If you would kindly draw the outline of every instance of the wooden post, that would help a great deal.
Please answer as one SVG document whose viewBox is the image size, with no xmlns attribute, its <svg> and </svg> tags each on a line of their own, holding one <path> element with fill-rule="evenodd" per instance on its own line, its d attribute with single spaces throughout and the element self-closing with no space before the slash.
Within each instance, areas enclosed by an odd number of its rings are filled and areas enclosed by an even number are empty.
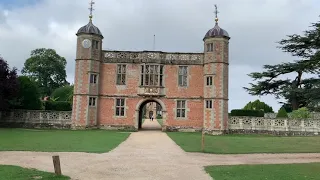
<svg viewBox="0 0 320 180">
<path fill-rule="evenodd" d="M 202 131 L 202 136 L 201 140 L 202 138 L 201 145 L 201 151 L 204 152 L 205 143 L 204 139 L 205 133 L 204 135 L 204 131 Z"/>
<path fill-rule="evenodd" d="M 60 160 L 58 155 L 54 156 L 52 156 L 53 162 L 55 173 L 57 175 L 62 175 L 61 171 Z"/>
</svg>

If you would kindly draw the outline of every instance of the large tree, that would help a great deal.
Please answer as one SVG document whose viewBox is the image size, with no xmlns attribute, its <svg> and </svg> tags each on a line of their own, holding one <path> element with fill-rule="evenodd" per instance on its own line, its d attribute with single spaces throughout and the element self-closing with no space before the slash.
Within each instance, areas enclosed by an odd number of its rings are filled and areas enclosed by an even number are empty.
<svg viewBox="0 0 320 180">
<path fill-rule="evenodd" d="M 320 84 L 319 74 L 320 66 L 320 22 L 312 23 L 311 30 L 304 31 L 303 35 L 299 35 L 295 34 L 287 36 L 287 39 L 282 39 L 279 43 L 279 48 L 286 52 L 299 59 L 292 62 L 282 63 L 274 65 L 263 65 L 264 71 L 262 72 L 255 72 L 248 74 L 256 83 L 250 83 L 250 87 L 243 87 L 252 95 L 258 95 L 258 96 L 271 94 L 278 98 L 284 98 L 288 102 L 283 102 L 291 105 L 294 111 L 300 107 L 310 106 L 313 103 L 319 102 Z M 292 79 L 281 77 L 284 75 L 292 75 L 296 76 Z M 303 77 L 303 75 L 308 75 L 308 77 Z"/>
<path fill-rule="evenodd" d="M 15 68 L 10 69 L 8 64 L 1 56 L 0 59 L 0 111 L 8 110 L 10 107 L 11 102 L 17 95 L 19 86 L 17 78 L 17 69 Z"/>
<path fill-rule="evenodd" d="M 23 74 L 28 76 L 37 83 L 40 89 L 43 96 L 47 96 L 51 94 L 53 90 L 67 84 L 66 77 L 66 65 L 67 63 L 65 58 L 57 54 L 55 50 L 51 49 L 40 48 L 32 51 L 31 53 L 31 57 L 27 59 L 22 70 Z"/>
</svg>

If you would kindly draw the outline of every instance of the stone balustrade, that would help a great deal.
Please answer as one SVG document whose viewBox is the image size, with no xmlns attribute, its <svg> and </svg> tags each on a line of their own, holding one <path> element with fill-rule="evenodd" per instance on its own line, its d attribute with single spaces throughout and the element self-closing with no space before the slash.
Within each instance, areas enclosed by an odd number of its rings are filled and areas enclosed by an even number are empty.
<svg viewBox="0 0 320 180">
<path fill-rule="evenodd" d="M 320 119 L 320 113 L 318 112 L 311 112 L 310 115 L 311 117 L 309 118 L 314 119 Z M 266 118 L 275 119 L 277 115 L 277 113 L 265 113 L 264 116 Z M 288 113 L 288 118 L 291 118 L 291 113 Z"/>
<path fill-rule="evenodd" d="M 44 111 L 24 110 L 14 110 L 16 111 L 4 112 L 0 112 L 0 126 L 5 127 L 16 127 L 37 128 L 70 128 L 71 126 L 71 116 L 72 112 L 70 111 Z"/>
<path fill-rule="evenodd" d="M 170 64 L 183 64 L 198 65 L 202 65 L 203 63 L 203 53 L 178 53 L 170 52 L 150 51 L 103 51 L 104 57 L 104 62 L 107 63 L 120 63 L 118 62 L 125 63 L 149 63 Z"/>
<path fill-rule="evenodd" d="M 229 131 L 232 133 L 262 133 L 282 135 L 318 135 L 320 131 L 320 119 L 307 119 L 303 120 L 293 119 L 275 119 L 260 117 L 247 117 L 231 116 L 229 119 Z"/>
</svg>

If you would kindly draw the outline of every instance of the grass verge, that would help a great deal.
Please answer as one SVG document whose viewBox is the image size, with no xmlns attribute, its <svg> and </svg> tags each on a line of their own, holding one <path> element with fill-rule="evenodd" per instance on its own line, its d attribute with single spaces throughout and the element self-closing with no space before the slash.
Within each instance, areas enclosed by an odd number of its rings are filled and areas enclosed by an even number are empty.
<svg viewBox="0 0 320 180">
<path fill-rule="evenodd" d="M 1 141 L 0 151 L 30 151 L 53 152 L 78 152 L 101 153 L 107 152 L 118 146 L 122 142 L 127 139 L 130 133 L 124 133 L 117 131 L 95 130 L 79 130 L 75 131 L 69 130 L 51 130 L 17 129 L 0 129 L 0 143 Z"/>
<path fill-rule="evenodd" d="M 279 137 L 263 135 L 223 135 L 219 136 L 205 135 L 205 147 L 204 152 L 207 153 L 226 154 L 267 153 L 320 153 L 320 137 L 315 136 L 313 137 Z M 167 132 L 168 136 L 180 146 L 184 150 L 188 152 L 201 152 L 201 133 L 194 133 L 172 132 Z"/>
<path fill-rule="evenodd" d="M 320 163 L 308 163 L 306 164 L 289 164 L 255 165 L 243 165 L 221 166 L 210 166 L 204 168 L 210 175 L 212 177 L 216 180 L 275 180 L 320 180 L 319 175 Z"/>
<path fill-rule="evenodd" d="M 53 173 L 46 172 L 40 171 L 33 169 L 24 168 L 16 166 L 6 165 L 0 165 L 0 179 L 9 180 L 19 180 L 17 179 L 26 180 L 44 179 L 47 180 L 69 180 L 70 178 L 66 176 L 57 176 Z"/>
</svg>

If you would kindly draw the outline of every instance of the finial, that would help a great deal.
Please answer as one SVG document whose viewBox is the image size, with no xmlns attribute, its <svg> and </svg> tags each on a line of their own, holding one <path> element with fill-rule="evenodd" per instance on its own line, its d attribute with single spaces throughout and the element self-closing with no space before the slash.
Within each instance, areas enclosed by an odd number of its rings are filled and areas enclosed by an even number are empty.
<svg viewBox="0 0 320 180">
<path fill-rule="evenodd" d="M 215 19 L 217 25 L 218 23 L 218 12 L 219 14 L 217 6 L 215 3 L 215 13 L 214 11 L 215 15 Z"/>
<path fill-rule="evenodd" d="M 90 8 L 88 8 L 90 11 L 89 19 L 91 23 L 92 21 L 92 17 L 93 17 L 92 13 L 94 9 L 93 8 L 93 4 L 94 4 L 96 3 L 92 0 L 91 1 L 89 4 L 90 4 Z"/>
</svg>

